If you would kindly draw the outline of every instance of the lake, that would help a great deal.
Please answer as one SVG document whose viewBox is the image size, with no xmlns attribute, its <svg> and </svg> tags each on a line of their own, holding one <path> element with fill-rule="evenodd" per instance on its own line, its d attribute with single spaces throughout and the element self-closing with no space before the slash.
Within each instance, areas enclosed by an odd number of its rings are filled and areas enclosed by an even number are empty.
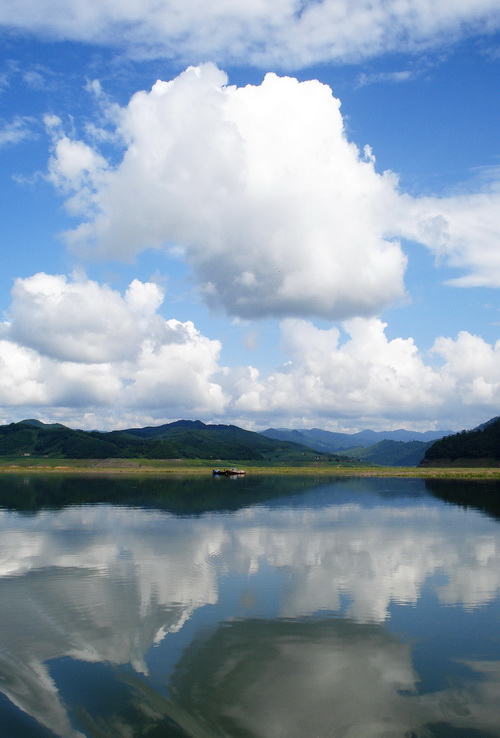
<svg viewBox="0 0 500 738">
<path fill-rule="evenodd" d="M 51 477 L 0 477 L 0 736 L 9 738 L 92 737 L 364 738 L 393 737 L 483 738 L 500 735 L 500 484 L 496 482 L 458 482 L 439 480 L 282 477 L 179 479 L 108 479 L 59 475 Z"/>
</svg>

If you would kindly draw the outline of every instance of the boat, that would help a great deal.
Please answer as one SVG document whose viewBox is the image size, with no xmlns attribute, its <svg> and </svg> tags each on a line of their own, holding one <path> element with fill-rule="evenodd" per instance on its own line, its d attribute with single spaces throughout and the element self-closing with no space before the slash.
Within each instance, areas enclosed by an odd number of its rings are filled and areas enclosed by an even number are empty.
<svg viewBox="0 0 500 738">
<path fill-rule="evenodd" d="M 213 469 L 212 473 L 215 476 L 242 476 L 246 474 L 246 471 L 241 469 L 232 468 L 226 469 Z"/>
</svg>

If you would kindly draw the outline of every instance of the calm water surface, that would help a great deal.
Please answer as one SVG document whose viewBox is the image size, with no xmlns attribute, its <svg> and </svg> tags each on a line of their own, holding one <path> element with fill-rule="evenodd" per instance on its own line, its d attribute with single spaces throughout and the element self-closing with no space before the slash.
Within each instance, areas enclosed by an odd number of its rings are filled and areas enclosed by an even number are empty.
<svg viewBox="0 0 500 738">
<path fill-rule="evenodd" d="M 79 737 L 308 738 L 436 737 L 483 738 L 500 733 L 500 484 L 426 482 L 420 480 L 271 478 L 180 480 L 114 480 L 18 478 L 0 479 L 0 736 L 10 738 Z"/>
</svg>

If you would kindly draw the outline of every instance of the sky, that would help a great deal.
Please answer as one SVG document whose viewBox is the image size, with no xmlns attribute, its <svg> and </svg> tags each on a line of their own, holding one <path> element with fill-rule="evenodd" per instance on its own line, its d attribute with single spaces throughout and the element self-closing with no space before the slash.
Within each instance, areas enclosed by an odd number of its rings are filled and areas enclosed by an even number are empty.
<svg viewBox="0 0 500 738">
<path fill-rule="evenodd" d="M 0 0 L 0 311 L 0 423 L 36 418 L 77 428 L 106 430 L 167 423 L 182 418 L 259 430 L 270 427 L 323 428 L 333 431 L 467 429 L 500 414 L 500 162 L 499 158 L 500 0 L 214 0 L 91 0 Z"/>
</svg>

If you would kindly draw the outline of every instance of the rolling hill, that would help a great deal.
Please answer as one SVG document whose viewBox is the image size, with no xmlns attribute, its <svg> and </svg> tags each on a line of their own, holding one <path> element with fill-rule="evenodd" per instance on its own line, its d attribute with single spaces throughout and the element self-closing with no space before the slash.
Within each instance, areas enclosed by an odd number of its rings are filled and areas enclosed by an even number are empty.
<svg viewBox="0 0 500 738">
<path fill-rule="evenodd" d="M 182 420 L 159 426 L 106 432 L 74 430 L 59 424 L 44 424 L 37 420 L 30 419 L 0 427 L 0 456 L 18 456 L 27 455 L 43 457 L 82 459 L 96 458 L 203 459 L 245 461 L 261 461 L 278 463 L 310 462 L 320 458 L 348 462 L 346 457 L 323 455 L 303 445 L 271 439 L 256 433 L 231 425 L 207 425 L 199 421 Z"/>
</svg>

